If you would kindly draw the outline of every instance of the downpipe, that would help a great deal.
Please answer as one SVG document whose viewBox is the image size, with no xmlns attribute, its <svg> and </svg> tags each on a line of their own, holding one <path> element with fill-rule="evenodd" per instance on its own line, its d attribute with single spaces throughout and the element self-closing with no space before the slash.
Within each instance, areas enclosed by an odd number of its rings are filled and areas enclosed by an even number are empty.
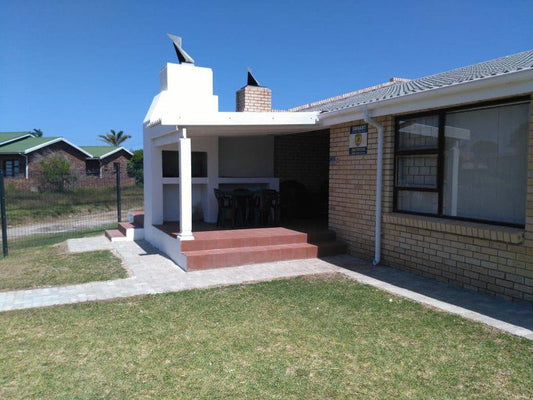
<svg viewBox="0 0 533 400">
<path fill-rule="evenodd" d="M 368 108 L 365 108 L 364 113 L 364 121 L 376 128 L 378 133 L 377 144 L 377 162 L 376 185 L 375 212 L 375 253 L 373 263 L 374 266 L 378 265 L 381 260 L 381 230 L 382 208 L 382 199 L 383 153 L 384 130 L 383 125 L 377 122 L 369 116 Z"/>
</svg>

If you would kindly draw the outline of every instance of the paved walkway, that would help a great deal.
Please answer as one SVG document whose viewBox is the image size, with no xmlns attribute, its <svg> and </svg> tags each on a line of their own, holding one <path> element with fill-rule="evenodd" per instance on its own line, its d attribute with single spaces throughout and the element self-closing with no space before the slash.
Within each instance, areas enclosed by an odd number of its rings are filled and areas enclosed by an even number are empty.
<svg viewBox="0 0 533 400">
<path fill-rule="evenodd" d="M 387 267 L 372 267 L 369 263 L 348 255 L 317 259 L 297 260 L 185 273 L 156 249 L 144 241 L 138 242 L 110 242 L 103 237 L 72 239 L 68 241 L 68 247 L 71 252 L 79 252 L 102 249 L 110 249 L 122 258 L 130 273 L 130 278 L 116 280 L 38 289 L 0 292 L 0 311 L 31 308 L 133 296 L 263 281 L 306 275 L 337 272 L 345 275 L 350 278 L 400 296 L 501 329 L 510 333 L 533 340 L 533 308 L 513 303 L 503 299 L 457 288 L 453 286 Z"/>
</svg>

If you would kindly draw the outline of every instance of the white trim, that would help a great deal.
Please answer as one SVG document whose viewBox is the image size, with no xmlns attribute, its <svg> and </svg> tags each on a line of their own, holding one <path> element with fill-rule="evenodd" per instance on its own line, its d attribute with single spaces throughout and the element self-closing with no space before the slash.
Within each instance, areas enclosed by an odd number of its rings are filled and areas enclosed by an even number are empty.
<svg viewBox="0 0 533 400">
<path fill-rule="evenodd" d="M 63 142 L 78 150 L 89 157 L 89 158 L 93 158 L 92 155 L 79 147 L 73 144 L 67 140 L 61 137 L 57 138 L 49 141 L 25 150 L 24 150 L 23 154 L 28 154 L 32 152 L 48 146 L 62 141 Z"/>
<path fill-rule="evenodd" d="M 123 150 L 127 152 L 128 154 L 133 155 L 133 153 L 125 148 L 121 146 L 120 147 L 116 149 L 101 156 L 97 157 L 91 157 L 97 159 L 102 159 L 107 157 L 121 150 Z M 89 145 L 88 147 L 90 147 Z"/>
<path fill-rule="evenodd" d="M 11 139 L 1 142 L 0 141 L 0 146 L 3 146 L 10 143 L 24 139 L 28 137 L 33 137 L 33 135 L 29 133 L 12 139 Z"/>
<path fill-rule="evenodd" d="M 272 126 L 313 125 L 317 124 L 319 112 L 314 111 L 312 112 L 239 112 L 191 113 L 180 115 L 176 114 L 169 118 L 162 118 L 162 125 L 199 126 L 245 126 L 249 127 L 254 126 Z"/>
</svg>

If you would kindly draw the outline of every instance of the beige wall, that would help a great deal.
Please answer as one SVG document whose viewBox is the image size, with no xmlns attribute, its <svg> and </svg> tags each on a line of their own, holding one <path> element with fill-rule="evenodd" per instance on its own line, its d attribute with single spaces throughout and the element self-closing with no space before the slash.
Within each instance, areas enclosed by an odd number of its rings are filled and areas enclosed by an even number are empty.
<svg viewBox="0 0 533 400">
<path fill-rule="evenodd" d="M 397 213 L 392 213 L 393 200 L 394 146 L 394 116 L 376 118 L 385 127 L 383 192 L 382 263 L 477 290 L 497 294 L 520 301 L 533 303 L 533 108 L 531 105 L 529 127 L 530 125 L 526 218 L 526 229 L 521 229 L 429 217 L 423 217 Z M 377 134 L 376 129 L 369 125 L 367 155 L 348 155 L 348 141 L 350 126 L 365 123 L 361 120 L 335 126 L 330 129 L 330 156 L 336 159 L 330 166 L 329 226 L 336 231 L 338 236 L 348 243 L 350 253 L 371 259 L 374 251 L 374 229 Z"/>
</svg>

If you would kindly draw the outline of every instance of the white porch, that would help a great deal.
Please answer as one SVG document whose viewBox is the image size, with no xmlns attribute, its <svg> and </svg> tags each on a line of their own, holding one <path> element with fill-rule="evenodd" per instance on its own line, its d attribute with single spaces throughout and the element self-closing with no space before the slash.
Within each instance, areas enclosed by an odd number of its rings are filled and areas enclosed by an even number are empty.
<svg viewBox="0 0 533 400">
<path fill-rule="evenodd" d="M 259 189 L 266 188 L 279 190 L 279 180 L 274 173 L 274 136 L 321 129 L 316 112 L 218 112 L 218 98 L 212 94 L 212 70 L 188 64 L 167 64 L 160 72 L 161 92 L 155 97 L 144 121 L 144 163 L 145 185 L 144 226 L 145 238 L 172 258 L 177 264 L 186 269 L 186 260 L 181 250 L 181 243 L 195 239 L 192 227 L 193 219 L 211 223 L 216 222 L 218 209 L 214 189 L 233 189 L 238 188 Z M 177 237 L 170 236 L 155 227 L 169 221 L 179 221 L 179 232 Z"/>
</svg>

